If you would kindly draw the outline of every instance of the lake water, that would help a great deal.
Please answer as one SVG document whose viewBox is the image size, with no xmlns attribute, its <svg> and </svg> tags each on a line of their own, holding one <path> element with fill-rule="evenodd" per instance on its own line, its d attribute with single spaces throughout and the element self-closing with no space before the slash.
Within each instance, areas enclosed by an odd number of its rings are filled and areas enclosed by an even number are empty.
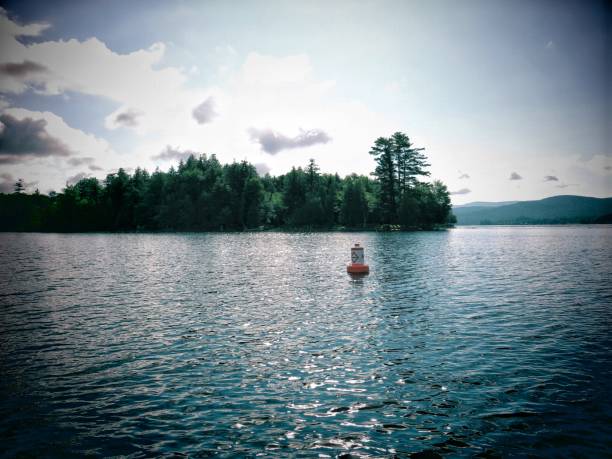
<svg viewBox="0 0 612 459">
<path fill-rule="evenodd" d="M 333 457 L 349 453 L 352 457 L 525 456 L 603 456 L 612 448 L 612 336 L 612 226 L 565 226 L 561 227 L 480 227 L 438 232 L 394 233 L 99 234 L 0 234 L 0 456 L 26 455 L 52 457 L 129 455 L 135 457 L 181 454 L 192 456 Z M 350 278 L 345 271 L 353 242 L 364 244 L 372 274 L 363 278 Z"/>
</svg>

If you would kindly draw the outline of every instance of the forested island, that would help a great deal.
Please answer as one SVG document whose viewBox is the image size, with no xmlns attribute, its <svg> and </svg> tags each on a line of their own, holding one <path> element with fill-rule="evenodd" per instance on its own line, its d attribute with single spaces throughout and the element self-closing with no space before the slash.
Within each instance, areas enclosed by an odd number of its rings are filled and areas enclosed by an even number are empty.
<svg viewBox="0 0 612 459">
<path fill-rule="evenodd" d="M 414 147 L 407 135 L 397 132 L 390 137 L 377 139 L 370 151 L 376 162 L 376 168 L 371 177 L 355 174 L 342 178 L 337 174 L 321 173 L 314 159 L 305 167 L 292 168 L 290 172 L 279 176 L 259 175 L 253 165 L 246 161 L 221 164 L 214 155 L 193 155 L 165 172 L 158 169 L 151 173 L 138 167 L 131 175 L 122 169 L 110 174 L 102 181 L 92 177 L 67 186 L 61 193 L 25 194 L 22 181 L 17 181 L 13 194 L 0 194 L 0 231 L 47 231 L 70 232 L 105 231 L 224 231 L 273 228 L 292 229 L 432 229 L 447 226 L 454 222 L 448 189 L 441 181 L 425 182 L 418 179 L 430 175 L 423 149 Z"/>
</svg>

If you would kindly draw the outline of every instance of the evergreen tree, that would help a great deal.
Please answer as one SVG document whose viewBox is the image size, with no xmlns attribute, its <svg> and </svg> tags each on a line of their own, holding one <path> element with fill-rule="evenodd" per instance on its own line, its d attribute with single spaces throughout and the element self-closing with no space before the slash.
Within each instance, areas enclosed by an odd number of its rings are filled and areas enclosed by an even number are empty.
<svg viewBox="0 0 612 459">
<path fill-rule="evenodd" d="M 257 175 L 249 177 L 245 185 L 244 194 L 245 203 L 244 201 L 244 228 L 255 228 L 259 226 L 261 221 L 261 212 L 263 196 L 263 187 Z"/>
<path fill-rule="evenodd" d="M 322 174 L 314 160 L 310 160 L 305 169 L 295 167 L 285 175 L 260 177 L 253 166 L 245 161 L 221 165 L 215 156 L 192 155 L 166 172 L 157 170 L 152 174 L 138 167 L 130 176 L 123 168 L 108 176 L 102 183 L 91 177 L 82 180 L 58 193 L 26 195 L 24 181 L 19 179 L 12 194 L 0 194 L 0 230 L 68 231 L 199 230 L 243 230 L 262 226 L 327 228 L 340 224 L 352 227 L 398 223 L 407 229 L 430 228 L 452 222 L 449 192 L 441 182 L 421 183 L 417 178 L 428 175 L 425 157 L 403 133 L 395 133 L 391 138 L 378 138 L 370 152 L 376 159 L 375 179 L 354 175 L 342 179 L 336 174 Z"/>
<path fill-rule="evenodd" d="M 368 206 L 364 188 L 356 176 L 351 177 L 346 179 L 343 195 L 341 211 L 342 221 L 346 226 L 353 227 L 362 227 L 366 225 L 368 210 Z"/>
<path fill-rule="evenodd" d="M 398 220 L 401 225 L 405 228 L 416 228 L 420 225 L 421 219 L 421 208 L 417 193 L 415 190 L 411 190 L 403 194 L 400 202 Z"/>
<path fill-rule="evenodd" d="M 132 228 L 133 218 L 133 208 L 132 208 L 128 190 L 130 186 L 130 178 L 123 168 L 120 168 L 117 173 L 108 174 L 105 181 L 106 193 L 108 197 L 110 208 L 110 228 L 114 230 L 127 230 Z"/>
<path fill-rule="evenodd" d="M 388 138 L 381 137 L 376 140 L 374 146 L 370 149 L 370 154 L 374 156 L 376 161 L 376 168 L 373 174 L 378 180 L 379 184 L 379 200 L 381 211 L 381 216 L 384 223 L 394 223 L 397 215 L 397 201 L 396 197 L 397 191 L 397 183 L 396 164 L 394 155 L 392 142 Z"/>
<path fill-rule="evenodd" d="M 25 187 L 24 180 L 21 178 L 19 178 L 14 185 L 14 193 L 16 194 L 20 194 L 24 193 L 25 189 Z"/>
<path fill-rule="evenodd" d="M 283 197 L 283 202 L 285 209 L 285 222 L 293 222 L 297 216 L 297 212 L 304 205 L 306 198 L 306 191 L 305 174 L 301 168 L 292 168 L 290 172 L 284 176 Z"/>
<path fill-rule="evenodd" d="M 308 190 L 313 193 L 315 189 L 318 184 L 319 174 L 320 169 L 316 163 L 314 159 L 310 159 L 306 171 L 307 180 L 308 184 Z"/>
<path fill-rule="evenodd" d="M 425 169 L 430 166 L 426 161 L 426 157 L 422 152 L 425 148 L 415 148 L 406 134 L 396 131 L 390 139 L 394 154 L 398 188 L 398 194 L 399 198 L 411 187 L 415 186 L 418 182 L 418 176 L 428 176 L 431 174 Z"/>
</svg>

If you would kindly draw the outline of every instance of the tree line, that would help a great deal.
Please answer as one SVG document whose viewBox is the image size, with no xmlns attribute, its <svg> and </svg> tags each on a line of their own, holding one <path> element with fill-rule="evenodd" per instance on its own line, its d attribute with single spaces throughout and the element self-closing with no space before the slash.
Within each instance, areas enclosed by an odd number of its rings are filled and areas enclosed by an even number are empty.
<svg viewBox="0 0 612 459">
<path fill-rule="evenodd" d="M 371 177 L 353 174 L 343 178 L 335 174 L 322 173 L 313 159 L 304 167 L 293 168 L 281 176 L 259 175 L 254 166 L 246 161 L 221 164 L 215 155 L 192 155 L 165 173 L 158 169 L 151 173 L 139 167 L 130 175 L 123 168 L 109 175 L 102 181 L 90 176 L 68 186 L 60 193 L 24 194 L 23 183 L 17 182 L 13 194 L 0 194 L 0 231 L 218 231 L 272 228 L 383 228 L 428 229 L 453 223 L 449 194 L 444 184 L 438 181 L 431 183 L 418 181 L 419 176 L 428 176 L 426 159 L 420 148 L 414 148 L 405 134 L 396 133 L 391 138 L 378 138 L 370 152 L 375 158 L 377 166 Z"/>
</svg>

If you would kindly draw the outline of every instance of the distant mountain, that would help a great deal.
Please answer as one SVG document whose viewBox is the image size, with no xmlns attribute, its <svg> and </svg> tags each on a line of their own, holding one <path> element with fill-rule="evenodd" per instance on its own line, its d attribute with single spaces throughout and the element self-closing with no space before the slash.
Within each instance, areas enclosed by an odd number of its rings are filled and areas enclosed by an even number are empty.
<svg viewBox="0 0 612 459">
<path fill-rule="evenodd" d="M 612 198 L 597 198 L 567 195 L 561 195 L 534 201 L 525 201 L 495 206 L 487 205 L 497 203 L 481 203 L 482 205 L 457 206 L 453 208 L 453 212 L 457 218 L 457 225 L 502 224 L 550 224 L 603 222 L 607 220 L 606 216 L 612 213 Z"/>
<path fill-rule="evenodd" d="M 517 203 L 518 201 L 514 201 L 492 202 L 483 202 L 477 201 L 479 202 L 474 202 L 458 205 L 456 205 L 452 206 L 456 209 L 458 208 L 471 207 L 498 207 Z"/>
</svg>

